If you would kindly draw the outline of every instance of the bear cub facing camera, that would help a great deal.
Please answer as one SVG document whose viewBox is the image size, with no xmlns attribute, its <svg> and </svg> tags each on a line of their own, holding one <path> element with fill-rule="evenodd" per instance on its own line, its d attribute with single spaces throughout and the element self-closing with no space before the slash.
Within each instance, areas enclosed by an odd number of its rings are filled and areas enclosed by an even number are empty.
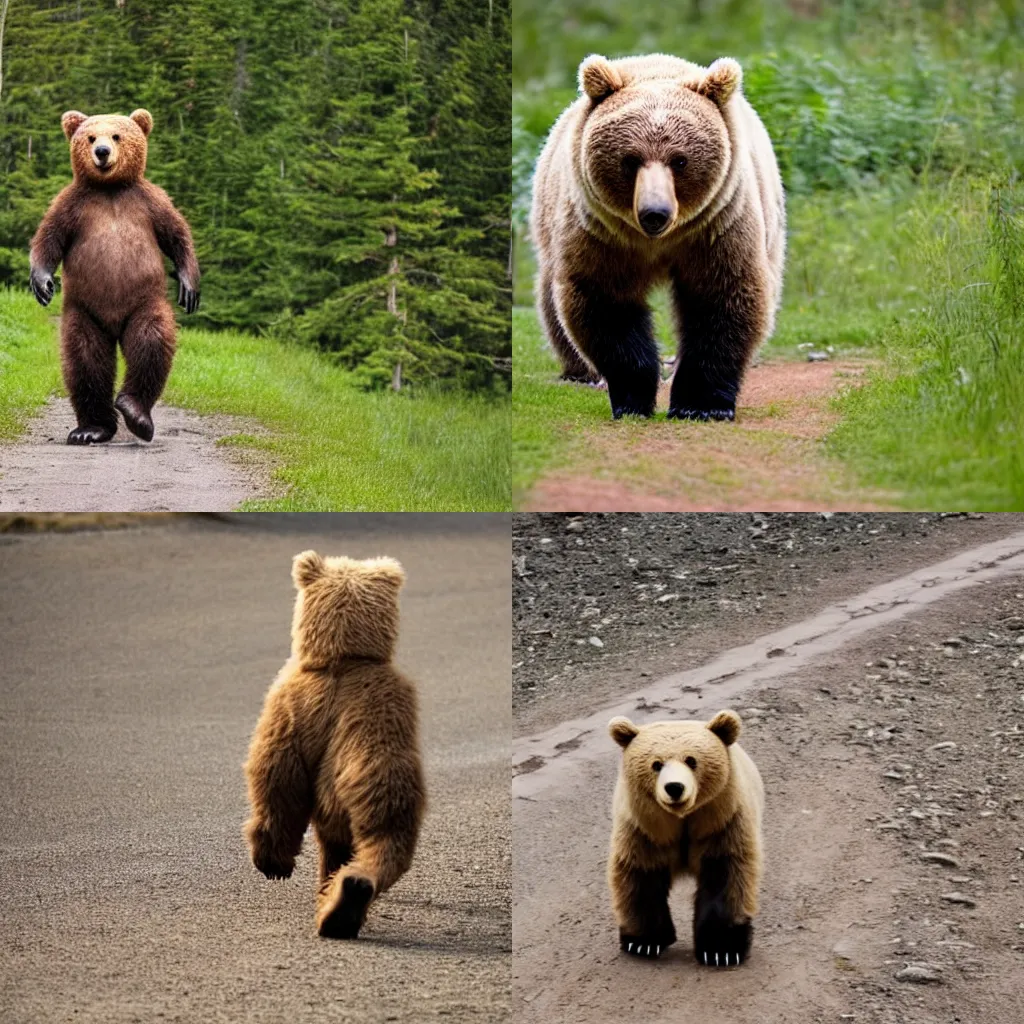
<svg viewBox="0 0 1024 1024">
<path fill-rule="evenodd" d="M 250 747 L 246 770 L 252 814 L 245 826 L 253 864 L 271 880 L 290 877 L 308 825 L 312 823 L 319 848 L 319 888 L 316 921 L 320 936 L 354 939 L 363 925 L 369 905 L 409 870 L 426 802 L 419 747 L 417 698 L 414 685 L 391 664 L 398 633 L 398 598 L 405 576 L 399 563 L 387 557 L 361 561 L 343 557 L 325 558 L 308 550 L 294 558 L 292 575 L 297 591 L 292 628 L 292 654 L 268 692 Z"/>
<path fill-rule="evenodd" d="M 535 288 L 539 316 L 550 344 L 561 362 L 563 379 L 607 385 L 613 417 L 653 415 L 660 381 L 660 358 L 647 299 L 652 287 L 668 285 L 676 321 L 678 351 L 668 406 L 669 418 L 732 421 L 743 376 L 756 349 L 772 332 L 781 294 L 785 243 L 785 214 L 782 184 L 769 135 L 742 93 L 740 64 L 726 57 L 704 67 L 664 54 L 614 60 L 593 54 L 579 66 L 580 98 L 562 114 L 549 135 L 536 167 L 530 228 L 539 261 Z"/>
<path fill-rule="evenodd" d="M 677 939 L 668 904 L 669 891 L 676 877 L 687 875 L 697 879 L 693 926 L 694 952 L 699 964 L 715 967 L 735 967 L 748 957 L 752 936 L 752 918 L 756 915 L 762 864 L 761 824 L 764 799 L 762 780 L 754 763 L 736 741 L 742 728 L 739 717 L 732 711 L 721 711 L 709 721 L 656 722 L 642 727 L 621 716 L 609 722 L 609 733 L 624 750 L 613 802 L 613 827 L 607 875 L 623 951 L 637 956 L 655 958 Z"/>
</svg>

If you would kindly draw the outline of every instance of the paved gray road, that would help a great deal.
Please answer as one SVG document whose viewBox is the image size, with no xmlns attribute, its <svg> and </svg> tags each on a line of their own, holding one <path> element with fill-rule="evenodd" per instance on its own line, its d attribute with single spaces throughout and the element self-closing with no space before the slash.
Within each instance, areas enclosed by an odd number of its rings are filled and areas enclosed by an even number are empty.
<svg viewBox="0 0 1024 1024">
<path fill-rule="evenodd" d="M 510 522 L 507 516 L 265 515 L 119 531 L 0 539 L 0 1021 L 7 1022 L 104 1021 L 503 1021 L 509 1018 L 510 898 Z M 374 907 L 360 941 L 345 944 L 316 939 L 314 925 L 315 857 L 311 842 L 290 881 L 269 883 L 250 866 L 240 830 L 247 811 L 241 764 L 264 691 L 287 655 L 293 593 L 289 573 L 291 555 L 308 546 L 358 556 L 393 553 L 408 569 L 399 663 L 421 683 L 424 744 L 431 804 L 413 870 Z"/>
</svg>

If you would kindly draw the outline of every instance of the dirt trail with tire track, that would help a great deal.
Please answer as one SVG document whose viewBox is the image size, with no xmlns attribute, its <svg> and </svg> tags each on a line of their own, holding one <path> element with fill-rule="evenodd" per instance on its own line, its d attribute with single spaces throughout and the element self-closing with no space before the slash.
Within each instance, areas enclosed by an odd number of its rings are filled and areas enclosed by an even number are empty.
<svg viewBox="0 0 1024 1024">
<path fill-rule="evenodd" d="M 844 1020 L 865 1024 L 965 1024 L 1024 1019 L 1024 844 L 1024 534 L 1018 532 L 892 581 L 881 564 L 875 577 L 889 581 L 760 637 L 746 617 L 748 643 L 719 653 L 715 662 L 654 682 L 599 711 L 516 740 L 513 757 L 514 914 L 513 1010 L 524 1024 L 706 1021 L 710 1024 L 815 1024 Z M 765 882 L 751 959 L 742 968 L 716 971 L 696 966 L 691 956 L 689 887 L 679 885 L 671 903 L 680 941 L 657 961 L 638 961 L 620 953 L 604 875 L 618 749 L 603 730 L 608 717 L 625 712 L 636 721 L 709 716 L 721 706 L 735 707 L 745 720 L 742 742 L 761 770 L 767 790 Z"/>
</svg>

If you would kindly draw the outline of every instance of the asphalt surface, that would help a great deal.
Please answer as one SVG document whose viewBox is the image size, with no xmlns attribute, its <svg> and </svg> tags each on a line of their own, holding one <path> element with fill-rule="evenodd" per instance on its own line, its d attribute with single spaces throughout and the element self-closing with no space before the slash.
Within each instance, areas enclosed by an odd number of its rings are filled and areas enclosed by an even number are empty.
<svg viewBox="0 0 1024 1024">
<path fill-rule="evenodd" d="M 106 532 L 0 537 L 0 873 L 0 1021 L 7 1022 L 432 1021 L 502 1022 L 510 1018 L 510 518 L 503 515 L 298 515 L 236 516 Z M 292 602 L 290 557 L 306 547 L 358 556 L 388 553 L 402 560 L 408 573 L 398 664 L 419 681 L 430 806 L 414 867 L 372 910 L 357 942 L 321 941 L 314 929 L 315 846 L 310 839 L 291 880 L 269 883 L 251 866 L 240 830 L 247 811 L 242 764 L 264 692 L 288 654 Z"/>
</svg>

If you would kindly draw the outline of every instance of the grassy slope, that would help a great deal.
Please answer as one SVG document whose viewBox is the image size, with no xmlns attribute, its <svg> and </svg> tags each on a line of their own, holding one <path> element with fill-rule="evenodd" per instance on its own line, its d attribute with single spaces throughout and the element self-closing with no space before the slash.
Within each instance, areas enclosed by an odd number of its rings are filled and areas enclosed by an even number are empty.
<svg viewBox="0 0 1024 1024">
<path fill-rule="evenodd" d="M 509 403 L 446 394 L 414 396 L 362 392 L 352 387 L 347 374 L 315 353 L 242 334 L 182 330 L 179 336 L 179 351 L 164 400 L 199 412 L 229 414 L 254 419 L 269 430 L 269 437 L 235 436 L 225 443 L 264 448 L 277 468 L 274 476 L 288 488 L 284 498 L 247 505 L 250 510 L 366 510 L 485 511 L 509 509 Z M 0 437 L 16 437 L 34 410 L 61 386 L 51 313 L 41 310 L 27 292 L 0 292 Z"/>
</svg>

